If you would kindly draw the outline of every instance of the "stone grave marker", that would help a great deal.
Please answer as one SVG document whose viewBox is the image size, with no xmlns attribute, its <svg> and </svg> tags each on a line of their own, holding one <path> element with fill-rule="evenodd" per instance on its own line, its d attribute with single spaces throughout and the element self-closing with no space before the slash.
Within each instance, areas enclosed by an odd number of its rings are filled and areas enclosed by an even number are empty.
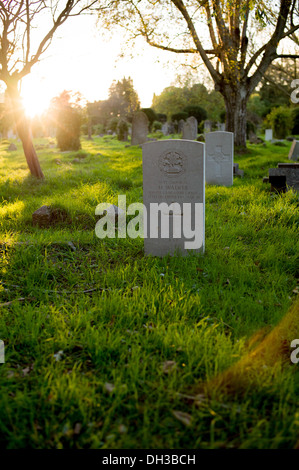
<svg viewBox="0 0 299 470">
<path fill-rule="evenodd" d="M 197 139 L 198 127 L 198 123 L 195 117 L 191 116 L 186 121 L 183 126 L 182 135 L 182 139 L 187 140 L 195 140 Z"/>
<path fill-rule="evenodd" d="M 265 141 L 269 141 L 273 140 L 273 130 L 271 129 L 266 129 L 265 134 Z"/>
<path fill-rule="evenodd" d="M 179 119 L 178 126 L 178 133 L 182 133 L 183 131 L 183 129 L 185 122 L 182 118 L 180 121 Z"/>
<path fill-rule="evenodd" d="M 206 183 L 216 185 L 229 186 L 233 185 L 233 166 L 234 144 L 234 133 L 223 131 L 217 131 L 206 134 L 205 140 L 206 142 Z"/>
<path fill-rule="evenodd" d="M 263 182 L 271 183 L 271 192 L 287 192 L 288 188 L 292 188 L 296 191 L 299 191 L 299 163 L 279 163 L 277 168 L 269 168 L 269 177 L 263 178 Z"/>
<path fill-rule="evenodd" d="M 166 122 L 162 125 L 162 129 L 161 129 L 164 136 L 168 135 L 168 123 Z"/>
<path fill-rule="evenodd" d="M 293 140 L 293 141 L 289 154 L 288 158 L 291 160 L 296 161 L 298 160 L 299 156 L 299 141 Z"/>
<path fill-rule="evenodd" d="M 143 145 L 143 186 L 144 222 L 144 246 L 146 255 L 161 256 L 172 255 L 178 252 L 184 256 L 191 252 L 204 252 L 205 216 L 205 145 L 199 142 L 173 139 L 147 143 Z"/>
<path fill-rule="evenodd" d="M 210 133 L 212 130 L 212 122 L 210 120 L 206 120 L 205 122 L 204 120 L 204 133 Z"/>
<path fill-rule="evenodd" d="M 149 123 L 148 118 L 145 113 L 141 112 L 143 111 L 138 111 L 138 112 L 134 114 L 132 122 L 132 130 L 131 145 L 139 145 L 144 143 L 147 141 L 148 129 L 148 125 Z"/>
</svg>

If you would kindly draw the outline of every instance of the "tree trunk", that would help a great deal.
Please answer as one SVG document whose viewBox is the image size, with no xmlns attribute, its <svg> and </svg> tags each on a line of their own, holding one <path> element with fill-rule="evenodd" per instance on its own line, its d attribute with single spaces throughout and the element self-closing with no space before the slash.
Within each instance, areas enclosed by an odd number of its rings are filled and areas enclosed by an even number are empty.
<svg viewBox="0 0 299 470">
<path fill-rule="evenodd" d="M 228 90 L 225 90 L 224 96 L 226 108 L 226 131 L 234 133 L 234 141 L 236 147 L 246 148 L 246 141 L 247 107 L 248 96 L 245 89 L 241 88 L 236 91 L 232 91 L 230 87 Z"/>
<path fill-rule="evenodd" d="M 23 148 L 27 163 L 30 171 L 32 175 L 40 179 L 44 178 L 36 152 L 34 148 L 30 127 L 27 119 L 25 113 L 20 95 L 18 89 L 17 84 L 10 84 L 6 87 L 11 101 L 14 118 L 17 131 L 19 137 L 22 143 Z"/>
</svg>

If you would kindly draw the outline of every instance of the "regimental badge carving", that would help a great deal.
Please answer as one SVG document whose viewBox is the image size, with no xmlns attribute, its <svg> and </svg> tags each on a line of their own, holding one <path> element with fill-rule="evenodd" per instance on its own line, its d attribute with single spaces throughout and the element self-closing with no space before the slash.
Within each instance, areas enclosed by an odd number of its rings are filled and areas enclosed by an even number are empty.
<svg viewBox="0 0 299 470">
<path fill-rule="evenodd" d="M 187 157 L 181 153 L 172 150 L 168 150 L 161 155 L 158 161 L 159 168 L 163 174 L 169 177 L 174 177 L 179 175 L 185 172 L 187 167 Z"/>
</svg>

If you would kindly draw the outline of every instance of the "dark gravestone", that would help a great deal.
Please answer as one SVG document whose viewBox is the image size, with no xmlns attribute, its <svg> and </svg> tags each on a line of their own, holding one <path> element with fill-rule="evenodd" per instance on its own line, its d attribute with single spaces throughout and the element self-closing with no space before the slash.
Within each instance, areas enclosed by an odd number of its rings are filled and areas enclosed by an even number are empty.
<svg viewBox="0 0 299 470">
<path fill-rule="evenodd" d="M 299 163 L 279 163 L 277 168 L 273 168 L 269 169 L 269 177 L 262 180 L 265 182 L 269 182 L 271 185 L 271 192 L 286 192 L 289 188 L 293 188 L 294 190 L 299 192 Z"/>
<path fill-rule="evenodd" d="M 45 228 L 50 226 L 51 224 L 51 215 L 52 217 L 51 208 L 48 206 L 44 205 L 41 207 L 32 214 L 32 222 L 34 226 L 44 227 Z"/>
<path fill-rule="evenodd" d="M 233 163 L 233 176 L 235 176 L 243 178 L 244 176 L 244 170 L 239 169 L 239 164 L 235 163 Z"/>
<path fill-rule="evenodd" d="M 56 225 L 60 223 L 70 222 L 70 219 L 67 213 L 64 209 L 57 208 L 53 208 L 49 206 L 44 205 L 41 207 L 32 214 L 32 224 L 41 228 L 47 228 Z"/>
</svg>

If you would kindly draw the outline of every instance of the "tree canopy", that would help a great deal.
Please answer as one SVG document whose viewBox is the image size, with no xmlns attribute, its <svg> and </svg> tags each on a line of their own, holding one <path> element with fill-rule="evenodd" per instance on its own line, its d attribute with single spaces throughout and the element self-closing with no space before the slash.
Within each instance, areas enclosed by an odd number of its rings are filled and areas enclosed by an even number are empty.
<svg viewBox="0 0 299 470">
<path fill-rule="evenodd" d="M 110 8 L 106 12 L 106 23 L 122 26 L 131 33 L 132 40 L 142 35 L 148 44 L 159 49 L 176 53 L 196 55 L 198 62 L 204 63 L 215 85 L 215 89 L 223 95 L 226 107 L 226 130 L 234 132 L 236 145 L 246 146 L 246 106 L 250 96 L 260 82 L 272 62 L 277 59 L 288 56 L 298 57 L 298 54 L 282 54 L 278 49 L 280 42 L 287 37 L 298 43 L 296 33 L 299 29 L 297 0 L 282 0 L 275 2 L 268 0 L 160 0 L 115 0 L 110 2 Z"/>
<path fill-rule="evenodd" d="M 169 119 L 173 115 L 183 111 L 186 106 L 199 106 L 205 109 L 207 113 L 207 117 L 212 120 L 219 121 L 221 120 L 221 114 L 225 108 L 223 98 L 220 93 L 213 90 L 209 92 L 203 84 L 198 83 L 191 85 L 186 84 L 184 87 L 171 86 L 164 89 L 160 95 L 154 95 L 152 106 L 156 112 L 166 113 Z"/>
</svg>

